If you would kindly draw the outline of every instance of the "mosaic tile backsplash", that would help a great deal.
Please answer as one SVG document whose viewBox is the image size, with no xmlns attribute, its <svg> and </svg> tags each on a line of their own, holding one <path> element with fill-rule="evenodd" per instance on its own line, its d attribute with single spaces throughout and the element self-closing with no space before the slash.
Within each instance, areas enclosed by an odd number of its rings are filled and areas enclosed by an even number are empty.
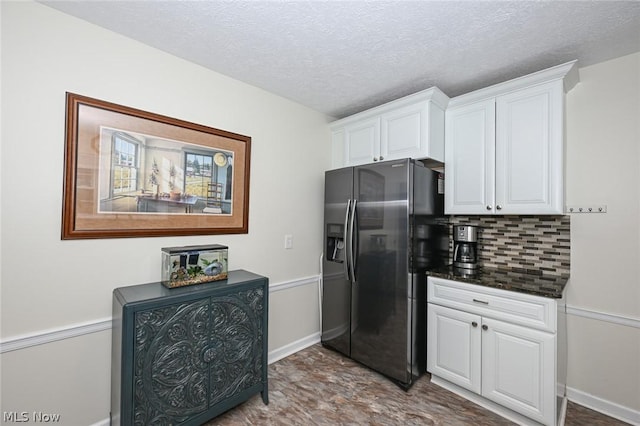
<svg viewBox="0 0 640 426">
<path fill-rule="evenodd" d="M 450 216 L 451 232 L 450 258 L 452 262 L 453 246 L 453 225 L 464 224 L 478 226 L 478 243 L 479 267 L 502 268 L 520 270 L 524 272 L 553 275 L 568 277 L 570 269 L 570 216 Z"/>
</svg>

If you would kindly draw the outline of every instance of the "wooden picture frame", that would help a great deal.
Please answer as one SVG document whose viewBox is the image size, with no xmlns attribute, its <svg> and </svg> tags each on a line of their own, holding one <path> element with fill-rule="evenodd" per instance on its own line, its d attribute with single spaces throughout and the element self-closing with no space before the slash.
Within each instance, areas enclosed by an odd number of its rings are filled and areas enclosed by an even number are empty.
<svg viewBox="0 0 640 426">
<path fill-rule="evenodd" d="M 66 96 L 66 126 L 62 226 L 62 239 L 115 238 L 248 233 L 249 190 L 251 137 L 241 135 L 68 92 Z"/>
</svg>

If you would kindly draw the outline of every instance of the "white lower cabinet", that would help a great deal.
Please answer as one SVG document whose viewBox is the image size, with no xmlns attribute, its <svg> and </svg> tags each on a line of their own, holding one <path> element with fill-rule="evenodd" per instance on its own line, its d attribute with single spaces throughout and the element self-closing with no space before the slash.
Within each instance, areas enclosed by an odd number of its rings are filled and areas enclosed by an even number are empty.
<svg viewBox="0 0 640 426">
<path fill-rule="evenodd" d="M 557 340 L 555 319 L 557 302 L 551 299 L 430 277 L 428 284 L 428 332 L 427 369 L 435 379 L 440 378 L 451 384 L 508 409 L 536 422 L 548 425 L 556 425 L 558 420 L 557 379 Z M 526 307 L 520 312 L 512 308 L 519 306 Z M 527 324 L 538 324 L 533 327 Z"/>
<path fill-rule="evenodd" d="M 476 393 L 481 393 L 481 337 L 478 326 L 481 321 L 481 317 L 461 311 L 447 308 L 438 305 L 428 304 L 428 352 L 427 356 L 428 370 L 432 375 L 436 375 Z"/>
</svg>

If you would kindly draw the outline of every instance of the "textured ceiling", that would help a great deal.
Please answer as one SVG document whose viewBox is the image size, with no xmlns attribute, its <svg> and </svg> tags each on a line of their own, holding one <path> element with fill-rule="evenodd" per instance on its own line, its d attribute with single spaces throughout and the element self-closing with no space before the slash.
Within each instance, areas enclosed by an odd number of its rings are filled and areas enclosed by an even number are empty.
<svg viewBox="0 0 640 426">
<path fill-rule="evenodd" d="M 337 118 L 343 117 L 435 85 L 451 97 L 479 88 L 575 59 L 581 67 L 635 52 L 640 51 L 640 1 L 320 1 L 57 1 L 41 3 L 244 82 L 256 86 Z"/>
</svg>

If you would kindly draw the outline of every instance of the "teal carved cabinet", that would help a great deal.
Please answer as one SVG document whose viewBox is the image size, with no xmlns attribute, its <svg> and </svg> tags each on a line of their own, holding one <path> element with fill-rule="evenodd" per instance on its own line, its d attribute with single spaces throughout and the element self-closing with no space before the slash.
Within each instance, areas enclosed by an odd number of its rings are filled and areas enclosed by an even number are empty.
<svg viewBox="0 0 640 426">
<path fill-rule="evenodd" d="M 112 363 L 111 392 L 111 425 L 199 425 L 261 392 L 263 403 L 268 404 L 267 363 L 268 290 L 268 278 L 245 271 L 229 271 L 227 280 L 191 286 L 168 289 L 160 283 L 154 283 L 118 288 L 113 291 Z"/>
</svg>

